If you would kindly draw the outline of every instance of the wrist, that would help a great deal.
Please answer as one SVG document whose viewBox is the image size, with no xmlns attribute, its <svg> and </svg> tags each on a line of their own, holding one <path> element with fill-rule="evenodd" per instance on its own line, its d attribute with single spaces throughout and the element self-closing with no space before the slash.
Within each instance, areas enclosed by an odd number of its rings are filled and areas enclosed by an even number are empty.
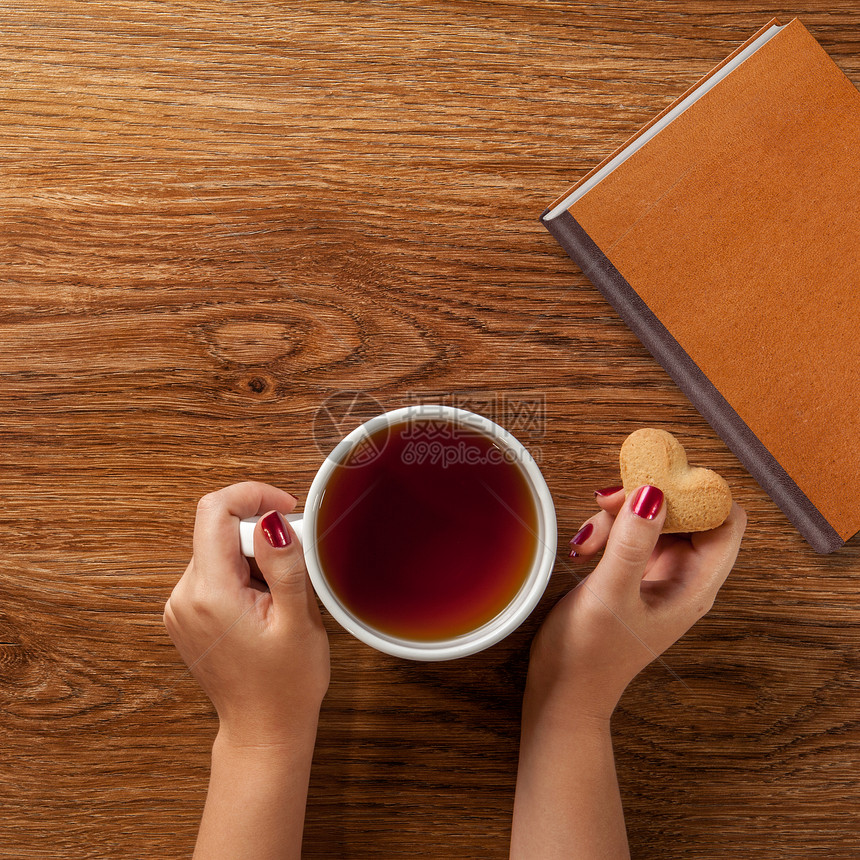
<svg viewBox="0 0 860 860">
<path fill-rule="evenodd" d="M 524 718 L 537 712 L 544 714 L 545 718 L 561 722 L 575 722 L 578 726 L 591 727 L 597 730 L 608 730 L 610 721 L 624 688 L 605 677 L 598 678 L 583 672 L 564 673 L 552 671 L 542 671 L 540 667 L 531 665 L 528 672 L 523 702 Z"/>
<path fill-rule="evenodd" d="M 253 717 L 244 717 L 233 715 L 229 718 L 221 717 L 215 743 L 221 750 L 250 755 L 256 751 L 287 750 L 300 750 L 304 748 L 313 748 L 317 732 L 319 711 L 311 711 L 301 714 L 294 714 L 288 722 L 262 721 Z"/>
<path fill-rule="evenodd" d="M 213 769 L 216 765 L 224 771 L 244 774 L 243 779 L 249 779 L 256 782 L 261 779 L 267 784 L 271 779 L 280 780 L 295 772 L 309 771 L 313 756 L 315 736 L 304 737 L 282 738 L 277 741 L 271 739 L 264 741 L 232 736 L 221 727 L 212 745 L 212 757 Z"/>
<path fill-rule="evenodd" d="M 542 702 L 548 708 L 581 715 L 583 719 L 599 723 L 609 721 L 622 695 L 634 673 L 628 673 L 622 660 L 613 658 L 606 648 L 593 645 L 589 648 L 569 648 L 557 637 L 548 636 L 546 629 L 542 629 L 533 642 L 530 654 L 525 695 L 527 699 Z"/>
</svg>

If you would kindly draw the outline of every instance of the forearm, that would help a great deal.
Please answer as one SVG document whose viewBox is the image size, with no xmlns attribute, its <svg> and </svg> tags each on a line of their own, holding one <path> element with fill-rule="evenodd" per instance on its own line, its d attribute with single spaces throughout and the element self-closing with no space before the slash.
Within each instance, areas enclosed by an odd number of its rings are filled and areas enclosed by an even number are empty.
<svg viewBox="0 0 860 860">
<path fill-rule="evenodd" d="M 576 697 L 552 696 L 528 688 L 524 700 L 520 756 L 513 819 L 511 849 L 511 860 L 547 860 L 577 858 L 581 860 L 621 860 L 630 856 L 617 780 L 608 718 L 598 718 L 577 706 Z"/>
<path fill-rule="evenodd" d="M 219 734 L 213 745 L 210 783 L 193 860 L 251 860 L 287 860 L 300 857 L 306 800 L 315 736 L 315 726 L 313 731 L 308 730 L 292 742 L 275 747 L 234 745 Z"/>
</svg>

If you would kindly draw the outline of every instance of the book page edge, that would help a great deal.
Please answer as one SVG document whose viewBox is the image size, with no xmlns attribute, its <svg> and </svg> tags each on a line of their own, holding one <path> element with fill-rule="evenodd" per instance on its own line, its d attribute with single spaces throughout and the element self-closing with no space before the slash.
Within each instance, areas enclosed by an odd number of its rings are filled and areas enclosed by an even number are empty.
<svg viewBox="0 0 860 860">
<path fill-rule="evenodd" d="M 693 104 L 786 26 L 780 24 L 778 18 L 773 18 L 697 82 L 641 128 L 623 144 L 584 176 L 573 186 L 547 208 L 541 218 L 546 221 L 557 217 L 610 173 Z"/>
</svg>

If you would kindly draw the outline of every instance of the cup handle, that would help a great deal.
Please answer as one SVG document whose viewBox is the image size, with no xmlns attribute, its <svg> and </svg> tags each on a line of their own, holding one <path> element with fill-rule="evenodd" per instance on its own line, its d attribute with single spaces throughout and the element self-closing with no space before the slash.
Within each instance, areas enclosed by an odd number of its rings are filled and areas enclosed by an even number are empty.
<svg viewBox="0 0 860 860">
<path fill-rule="evenodd" d="M 259 516 L 249 518 L 240 520 L 240 545 L 243 556 L 250 558 L 254 558 L 254 545 L 253 536 L 256 523 L 262 518 Z M 289 514 L 284 517 L 292 527 L 300 543 L 302 542 L 302 532 L 303 514 Z"/>
</svg>

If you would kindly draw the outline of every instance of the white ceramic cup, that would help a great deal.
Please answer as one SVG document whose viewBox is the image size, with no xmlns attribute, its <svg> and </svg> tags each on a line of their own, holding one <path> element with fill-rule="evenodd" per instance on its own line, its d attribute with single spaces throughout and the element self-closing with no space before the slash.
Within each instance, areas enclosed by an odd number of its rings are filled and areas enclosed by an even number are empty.
<svg viewBox="0 0 860 860">
<path fill-rule="evenodd" d="M 320 600 L 332 616 L 356 638 L 382 652 L 403 658 L 421 661 L 438 661 L 458 658 L 486 649 L 511 633 L 528 617 L 543 595 L 554 565 L 557 543 L 557 527 L 555 509 L 548 487 L 536 463 L 525 447 L 508 431 L 483 416 L 464 410 L 442 405 L 419 404 L 394 410 L 374 417 L 348 434 L 325 459 L 312 482 L 302 514 L 286 516 L 302 545 L 310 580 Z M 536 553 L 530 570 L 517 594 L 502 612 L 475 630 L 447 639 L 429 641 L 404 639 L 375 629 L 345 607 L 328 583 L 317 552 L 316 532 L 318 511 L 327 483 L 335 470 L 356 447 L 378 431 L 413 420 L 444 421 L 479 433 L 493 440 L 508 460 L 516 463 L 527 480 L 537 511 Z M 259 516 L 240 522 L 241 549 L 245 556 L 253 557 L 253 532 Z"/>
</svg>

